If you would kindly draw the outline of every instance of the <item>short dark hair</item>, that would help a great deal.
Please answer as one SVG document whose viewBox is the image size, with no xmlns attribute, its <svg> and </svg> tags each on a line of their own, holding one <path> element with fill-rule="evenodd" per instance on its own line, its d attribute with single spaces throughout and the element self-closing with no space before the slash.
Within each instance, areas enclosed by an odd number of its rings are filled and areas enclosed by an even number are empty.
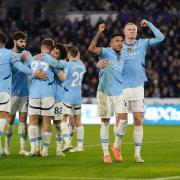
<svg viewBox="0 0 180 180">
<path fill-rule="evenodd" d="M 79 51 L 77 47 L 71 45 L 67 47 L 68 51 L 68 53 L 70 53 L 72 57 L 76 57 L 78 55 Z"/>
<path fill-rule="evenodd" d="M 0 32 L 0 43 L 5 44 L 8 42 L 8 38 L 6 34 L 2 32 Z"/>
<path fill-rule="evenodd" d="M 53 46 L 53 50 L 55 48 L 59 50 L 60 52 L 60 58 L 58 59 L 66 59 L 67 55 L 67 51 L 65 46 L 61 43 L 57 43 Z"/>
<path fill-rule="evenodd" d="M 54 45 L 54 40 L 50 38 L 46 38 L 42 40 L 44 41 L 41 42 L 41 46 L 43 46 L 43 45 L 48 47 L 48 48 L 52 49 Z"/>
<path fill-rule="evenodd" d="M 123 38 L 124 40 L 124 34 L 120 32 L 121 33 L 116 33 L 111 35 L 110 37 L 110 41 L 111 40 L 115 37 L 119 36 Z"/>
<path fill-rule="evenodd" d="M 25 33 L 21 31 L 18 31 L 14 33 L 13 36 L 13 40 L 19 40 L 20 39 L 27 40 L 27 34 L 25 34 Z"/>
</svg>

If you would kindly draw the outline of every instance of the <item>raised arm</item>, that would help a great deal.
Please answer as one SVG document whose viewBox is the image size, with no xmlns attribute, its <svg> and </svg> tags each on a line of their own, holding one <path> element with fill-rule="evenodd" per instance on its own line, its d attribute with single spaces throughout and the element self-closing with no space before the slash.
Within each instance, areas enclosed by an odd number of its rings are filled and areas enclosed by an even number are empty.
<svg viewBox="0 0 180 180">
<path fill-rule="evenodd" d="M 89 51 L 90 52 L 96 55 L 100 55 L 101 51 L 101 48 L 99 47 L 97 47 L 97 43 L 99 38 L 101 34 L 105 29 L 105 24 L 103 23 L 104 24 L 100 24 L 97 32 L 90 44 L 88 49 Z"/>
<path fill-rule="evenodd" d="M 165 38 L 163 34 L 150 22 L 144 19 L 140 22 L 141 27 L 145 27 L 148 26 L 151 30 L 155 36 L 155 38 L 153 38 L 149 39 L 148 44 L 150 46 L 154 46 L 158 44 L 164 40 Z"/>
</svg>

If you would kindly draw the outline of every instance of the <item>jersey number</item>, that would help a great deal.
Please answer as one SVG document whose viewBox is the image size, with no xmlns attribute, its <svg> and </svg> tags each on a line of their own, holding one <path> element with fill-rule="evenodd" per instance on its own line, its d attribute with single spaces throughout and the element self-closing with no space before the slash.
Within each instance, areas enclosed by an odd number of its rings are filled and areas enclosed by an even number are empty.
<svg viewBox="0 0 180 180">
<path fill-rule="evenodd" d="M 42 68 L 42 71 L 47 71 L 49 67 L 50 66 L 46 63 L 41 61 L 41 62 L 34 61 L 31 63 L 31 67 L 33 71 L 39 70 L 38 69 L 39 64 Z"/>
<path fill-rule="evenodd" d="M 71 86 L 72 87 L 74 87 L 81 86 L 81 82 L 83 77 L 84 72 L 79 73 L 77 72 L 73 72 L 72 76 L 75 78 L 72 83 Z"/>
</svg>

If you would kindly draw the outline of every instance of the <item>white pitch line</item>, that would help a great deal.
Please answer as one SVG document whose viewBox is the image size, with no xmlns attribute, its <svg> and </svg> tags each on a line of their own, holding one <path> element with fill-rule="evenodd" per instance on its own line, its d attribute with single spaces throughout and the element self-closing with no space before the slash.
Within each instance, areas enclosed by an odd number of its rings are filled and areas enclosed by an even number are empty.
<svg viewBox="0 0 180 180">
<path fill-rule="evenodd" d="M 162 143 L 169 143 L 176 142 L 180 142 L 180 139 L 176 139 L 178 140 L 167 140 L 153 141 L 144 141 L 143 144 L 156 144 L 159 143 L 157 144 Z M 88 144 L 86 145 L 85 143 L 84 147 L 97 147 L 101 146 L 101 144 L 97 144 L 91 145 L 93 144 Z M 132 142 L 124 142 L 126 143 L 121 143 L 124 144 L 135 144 Z M 109 143 L 112 144 L 114 143 Z"/>
<path fill-rule="evenodd" d="M 80 180 L 78 179 L 83 180 L 139 180 L 137 179 L 136 179 L 132 178 L 134 179 L 116 178 L 106 178 L 90 177 L 69 177 L 53 176 L 0 176 L 0 178 L 7 179 L 35 179 L 33 178 L 38 179 L 69 179 L 76 180 L 76 179 Z M 172 176 L 168 177 L 155 178 L 147 179 L 140 179 L 143 180 L 171 180 L 180 179 L 180 176 Z"/>
<path fill-rule="evenodd" d="M 173 176 L 169 177 L 164 177 L 160 178 L 148 179 L 151 180 L 171 180 L 180 179 L 180 176 Z"/>
</svg>

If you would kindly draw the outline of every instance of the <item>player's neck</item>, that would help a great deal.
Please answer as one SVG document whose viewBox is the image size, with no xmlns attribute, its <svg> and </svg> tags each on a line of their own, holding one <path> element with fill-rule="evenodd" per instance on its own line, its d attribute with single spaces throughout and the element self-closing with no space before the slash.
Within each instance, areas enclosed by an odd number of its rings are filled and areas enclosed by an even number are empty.
<svg viewBox="0 0 180 180">
<path fill-rule="evenodd" d="M 125 43 L 129 45 L 133 45 L 136 41 L 136 39 L 132 38 L 125 38 Z"/>
<path fill-rule="evenodd" d="M 19 50 L 15 47 L 14 46 L 12 50 L 15 52 L 19 52 Z"/>
<path fill-rule="evenodd" d="M 5 45 L 0 43 L 0 48 L 5 48 Z"/>
</svg>

